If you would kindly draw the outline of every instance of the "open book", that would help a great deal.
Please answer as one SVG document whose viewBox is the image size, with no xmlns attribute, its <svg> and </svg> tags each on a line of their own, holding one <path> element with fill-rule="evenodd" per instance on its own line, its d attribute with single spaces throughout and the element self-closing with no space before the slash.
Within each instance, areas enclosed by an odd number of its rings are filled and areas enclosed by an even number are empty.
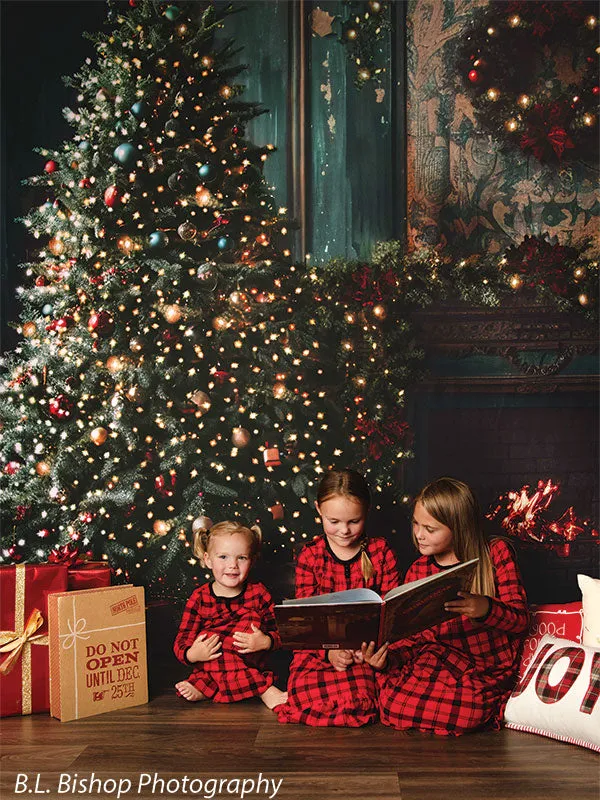
<svg viewBox="0 0 600 800">
<path fill-rule="evenodd" d="M 283 647 L 290 649 L 359 649 L 362 642 L 376 641 L 377 646 L 403 638 L 450 619 L 457 615 L 444 609 L 445 602 L 456 599 L 458 591 L 469 588 L 478 559 L 474 559 L 443 570 L 438 573 L 400 586 L 391 590 L 382 598 L 373 590 L 361 588 L 298 599 L 284 600 L 283 604 L 275 606 L 275 615 Z"/>
</svg>

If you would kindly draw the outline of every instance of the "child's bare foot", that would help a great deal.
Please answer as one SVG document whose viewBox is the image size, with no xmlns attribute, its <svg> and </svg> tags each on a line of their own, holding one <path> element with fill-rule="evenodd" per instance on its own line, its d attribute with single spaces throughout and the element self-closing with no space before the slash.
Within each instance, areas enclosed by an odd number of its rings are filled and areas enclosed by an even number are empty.
<svg viewBox="0 0 600 800">
<path fill-rule="evenodd" d="M 265 705 L 271 710 L 279 705 L 287 702 L 288 698 L 288 693 L 282 691 L 274 686 L 270 686 L 264 693 L 260 695 L 260 698 Z"/>
<path fill-rule="evenodd" d="M 206 699 L 204 695 L 190 683 L 187 681 L 180 681 L 175 686 L 176 689 L 180 696 L 189 701 L 194 702 Z"/>
</svg>

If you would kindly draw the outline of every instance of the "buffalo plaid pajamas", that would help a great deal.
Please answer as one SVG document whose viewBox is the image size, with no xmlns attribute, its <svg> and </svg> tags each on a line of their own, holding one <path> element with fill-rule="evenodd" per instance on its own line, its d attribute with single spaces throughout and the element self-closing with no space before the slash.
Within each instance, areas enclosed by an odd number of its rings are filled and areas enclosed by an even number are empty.
<svg viewBox="0 0 600 800">
<path fill-rule="evenodd" d="M 496 597 L 491 599 L 490 612 L 481 622 L 460 616 L 390 646 L 388 669 L 377 674 L 381 721 L 386 725 L 402 730 L 411 729 L 444 735 L 458 735 L 485 726 L 499 728 L 506 702 L 516 680 L 521 643 L 528 629 L 528 614 L 525 593 L 510 548 L 504 541 L 499 539 L 491 541 L 490 552 L 495 574 Z M 408 570 L 405 583 L 437 573 L 442 570 L 431 557 L 420 557 Z"/>
<path fill-rule="evenodd" d="M 188 681 L 206 697 L 214 702 L 225 703 L 235 702 L 263 694 L 273 683 L 273 674 L 265 669 L 266 651 L 242 655 L 233 646 L 233 632 L 238 631 L 252 633 L 252 622 L 273 639 L 272 650 L 280 646 L 280 638 L 276 630 L 272 598 L 262 583 L 247 583 L 242 592 L 234 598 L 219 597 L 214 594 L 212 584 L 205 584 L 194 591 L 186 604 L 174 646 L 174 653 L 180 661 L 187 664 L 186 653 L 200 633 L 218 634 L 222 644 L 220 657 L 212 661 L 194 663 Z"/>
<path fill-rule="evenodd" d="M 338 673 L 327 659 L 325 651 L 297 651 L 292 661 L 288 686 L 289 700 L 276 708 L 278 720 L 283 723 L 302 723 L 313 726 L 338 726 L 359 727 L 377 719 L 375 672 L 368 664 L 352 664 L 347 670 Z M 370 588 L 382 595 L 399 584 L 400 580 L 395 556 L 383 538 L 368 539 L 367 552 L 374 566 L 374 576 L 366 582 L 361 571 L 361 553 L 348 561 L 342 561 L 330 550 L 325 536 L 318 536 L 299 553 L 296 570 L 296 597 L 300 598 L 355 588 Z"/>
</svg>

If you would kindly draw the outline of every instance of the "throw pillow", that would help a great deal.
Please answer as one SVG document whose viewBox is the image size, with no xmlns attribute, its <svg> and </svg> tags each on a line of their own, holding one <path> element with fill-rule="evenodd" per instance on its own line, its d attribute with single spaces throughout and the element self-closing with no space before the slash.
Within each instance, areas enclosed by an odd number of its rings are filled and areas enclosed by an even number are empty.
<svg viewBox="0 0 600 800">
<path fill-rule="evenodd" d="M 584 575 L 580 574 L 577 577 L 579 586 L 582 592 L 583 612 L 583 644 L 591 647 L 600 648 L 600 580 Z"/>
</svg>

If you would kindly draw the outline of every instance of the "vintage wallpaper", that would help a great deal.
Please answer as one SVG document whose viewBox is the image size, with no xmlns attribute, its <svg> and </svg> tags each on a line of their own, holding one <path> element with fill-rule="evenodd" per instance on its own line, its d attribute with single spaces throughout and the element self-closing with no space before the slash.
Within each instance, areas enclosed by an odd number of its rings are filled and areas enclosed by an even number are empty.
<svg viewBox="0 0 600 800">
<path fill-rule="evenodd" d="M 465 252 L 493 252 L 528 235 L 546 234 L 564 244 L 579 244 L 589 237 L 598 235 L 600 207 L 598 187 L 598 164 L 587 164 L 574 160 L 562 166 L 544 166 L 533 157 L 503 150 L 487 135 L 478 134 L 470 101 L 460 89 L 453 62 L 454 49 L 473 12 L 487 4 L 485 0 L 409 0 L 407 12 L 407 185 L 408 239 L 412 247 L 451 241 L 456 247 L 464 243 Z M 561 65 L 544 64 L 544 70 L 560 69 Z"/>
</svg>

